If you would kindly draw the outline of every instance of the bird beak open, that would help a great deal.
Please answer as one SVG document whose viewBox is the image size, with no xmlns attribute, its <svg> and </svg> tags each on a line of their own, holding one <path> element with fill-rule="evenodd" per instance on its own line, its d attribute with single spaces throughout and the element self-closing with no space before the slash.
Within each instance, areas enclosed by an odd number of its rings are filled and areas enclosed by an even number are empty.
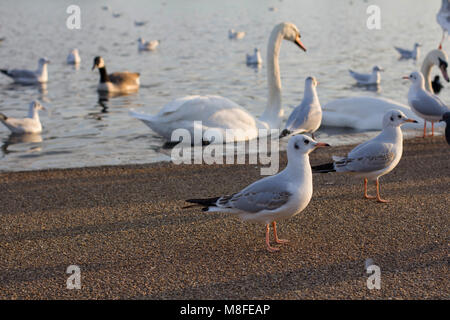
<svg viewBox="0 0 450 320">
<path fill-rule="evenodd" d="M 406 119 L 403 121 L 413 123 L 417 123 L 419 122 L 413 119 Z"/>
<path fill-rule="evenodd" d="M 446 66 L 442 64 L 440 67 L 441 72 L 444 78 L 447 82 L 450 82 L 449 76 L 448 75 Z"/>
<path fill-rule="evenodd" d="M 318 142 L 317 144 L 316 142 L 316 147 L 329 147 L 330 145 L 326 143 Z"/>
<path fill-rule="evenodd" d="M 300 39 L 300 36 L 297 36 L 295 40 L 295 42 L 302 50 L 306 52 L 307 50 L 305 46 L 303 44 Z"/>
</svg>

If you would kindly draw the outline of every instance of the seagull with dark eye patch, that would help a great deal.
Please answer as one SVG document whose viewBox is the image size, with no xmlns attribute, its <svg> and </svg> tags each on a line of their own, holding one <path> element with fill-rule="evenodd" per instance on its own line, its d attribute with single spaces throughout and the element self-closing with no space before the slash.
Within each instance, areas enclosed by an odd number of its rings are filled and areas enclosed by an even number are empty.
<svg viewBox="0 0 450 320">
<path fill-rule="evenodd" d="M 288 163 L 286 168 L 278 174 L 257 181 L 240 191 L 231 195 L 202 199 L 190 199 L 186 201 L 195 205 L 203 206 L 203 211 L 212 212 L 224 212 L 232 215 L 237 216 L 246 221 L 253 221 L 265 224 L 266 228 L 266 247 L 271 253 L 280 249 L 270 245 L 270 224 L 272 224 L 275 242 L 279 244 L 287 242 L 287 240 L 279 239 L 276 230 L 276 221 L 292 217 L 304 210 L 310 202 L 313 192 L 312 173 L 308 155 L 317 148 L 320 147 L 330 146 L 328 144 L 314 141 L 313 139 L 304 135 L 297 135 L 291 137 L 288 142 L 287 151 Z"/>
<path fill-rule="evenodd" d="M 406 117 L 404 113 L 398 110 L 391 110 L 386 113 L 383 119 L 383 130 L 379 135 L 372 139 L 355 147 L 346 157 L 333 157 L 334 162 L 311 167 L 314 173 L 342 172 L 351 173 L 364 179 L 364 198 L 369 199 L 377 199 L 378 202 L 389 202 L 381 198 L 379 186 L 379 178 L 384 175 L 392 171 L 397 165 L 401 159 L 403 147 L 403 136 L 400 126 L 409 122 L 417 123 L 417 121 Z M 367 195 L 367 185 L 369 180 L 375 180 L 377 197 Z"/>
</svg>

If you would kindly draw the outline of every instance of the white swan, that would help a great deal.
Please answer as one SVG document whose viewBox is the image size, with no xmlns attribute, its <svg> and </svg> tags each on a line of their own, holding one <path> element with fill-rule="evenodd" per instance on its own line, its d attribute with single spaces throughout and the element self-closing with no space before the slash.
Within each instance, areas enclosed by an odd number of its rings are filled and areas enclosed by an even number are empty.
<svg viewBox="0 0 450 320">
<path fill-rule="evenodd" d="M 400 110 L 408 116 L 413 118 L 416 116 L 408 105 L 400 103 L 390 99 L 370 97 L 353 97 L 351 98 L 344 98 L 331 101 L 323 106 L 322 125 L 325 126 L 344 127 L 353 128 L 359 130 L 381 130 L 382 127 L 378 119 L 382 117 L 388 110 L 395 109 Z M 436 49 L 429 52 L 425 58 L 422 65 L 421 70 L 425 77 L 425 88 L 432 93 L 431 76 L 431 70 L 433 66 L 437 66 L 441 71 L 444 78 L 448 81 L 449 79 L 447 72 L 448 62 L 448 56 L 444 51 Z M 419 128 L 421 124 L 411 124 L 406 125 L 407 128 L 414 127 Z"/>
<path fill-rule="evenodd" d="M 202 122 L 201 132 L 210 129 L 218 130 L 225 137 L 225 129 L 241 129 L 235 131 L 236 136 L 232 138 L 239 141 L 252 139 L 258 137 L 258 129 L 280 128 L 283 115 L 281 100 L 281 85 L 280 72 L 278 60 L 281 43 L 284 38 L 295 43 L 303 50 L 307 51 L 300 39 L 300 34 L 296 26 L 291 23 L 282 23 L 274 27 L 269 39 L 267 53 L 267 74 L 269 90 L 267 106 L 262 116 L 258 120 L 242 107 L 224 97 L 211 95 L 205 96 L 189 96 L 175 100 L 167 104 L 155 115 L 147 115 L 131 111 L 130 115 L 141 120 L 154 131 L 170 142 L 173 130 L 182 128 L 188 130 L 193 138 L 198 121 Z"/>
</svg>

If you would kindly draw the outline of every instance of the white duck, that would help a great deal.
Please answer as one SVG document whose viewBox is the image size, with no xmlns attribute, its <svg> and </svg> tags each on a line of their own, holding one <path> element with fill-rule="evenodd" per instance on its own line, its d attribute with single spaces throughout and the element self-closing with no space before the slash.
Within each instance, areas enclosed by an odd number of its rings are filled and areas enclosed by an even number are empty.
<svg viewBox="0 0 450 320">
<path fill-rule="evenodd" d="M 234 29 L 230 29 L 228 35 L 229 35 L 229 39 L 243 39 L 245 37 L 246 33 L 243 31 L 235 31 Z"/>
<path fill-rule="evenodd" d="M 38 101 L 32 101 L 29 106 L 28 117 L 20 119 L 8 117 L 1 113 L 0 114 L 0 120 L 11 132 L 15 134 L 38 133 L 42 132 L 42 127 L 38 113 L 38 110 L 46 110 Z"/>
<path fill-rule="evenodd" d="M 201 129 L 203 134 L 206 129 L 213 129 L 222 133 L 225 138 L 225 129 L 235 129 L 233 138 L 239 141 L 257 138 L 259 129 L 275 129 L 280 127 L 283 115 L 281 100 L 281 83 L 278 59 L 282 40 L 285 39 L 296 43 L 302 50 L 307 51 L 300 39 L 300 34 L 296 26 L 291 23 L 282 23 L 275 26 L 269 38 L 267 56 L 267 74 L 269 90 L 267 106 L 261 117 L 257 119 L 242 107 L 224 97 L 211 95 L 205 96 L 189 96 L 175 100 L 167 104 L 155 115 L 148 115 L 130 111 L 130 115 L 141 120 L 154 131 L 167 140 L 172 141 L 172 132 L 177 129 L 187 129 L 193 138 L 195 128 Z M 198 128 L 198 121 L 201 121 L 202 128 Z"/>
<path fill-rule="evenodd" d="M 38 61 L 38 69 L 35 71 L 20 69 L 0 69 L 0 73 L 1 72 L 14 80 L 14 82 L 22 84 L 31 84 L 46 83 L 48 80 L 48 76 L 47 65 L 50 61 L 46 58 L 40 58 Z"/>
<path fill-rule="evenodd" d="M 152 51 L 156 49 L 159 46 L 160 42 L 159 40 L 154 40 L 145 42 L 142 38 L 139 38 L 138 41 L 138 50 L 143 51 Z"/>
<path fill-rule="evenodd" d="M 394 47 L 398 52 L 400 54 L 400 58 L 403 59 L 409 59 L 418 60 L 419 58 L 420 53 L 420 49 L 419 49 L 422 45 L 418 43 L 415 43 L 413 49 L 414 50 L 409 50 L 400 48 L 398 47 Z"/>
<path fill-rule="evenodd" d="M 81 61 L 81 60 L 78 49 L 75 48 L 74 50 L 73 48 L 67 57 L 67 63 L 70 64 L 75 64 L 75 65 L 80 63 Z"/>
<path fill-rule="evenodd" d="M 424 119 L 424 128 L 423 137 L 426 137 L 426 122 L 428 121 L 432 123 L 432 137 L 434 134 L 434 123 L 440 121 L 444 113 L 449 112 L 450 110 L 438 97 L 425 89 L 425 82 L 422 73 L 418 72 L 413 72 L 408 76 L 402 77 L 405 79 L 409 79 L 412 83 L 408 93 L 408 102 L 412 110 L 420 117 Z"/>
<path fill-rule="evenodd" d="M 293 135 L 301 133 L 311 133 L 313 140 L 314 138 L 314 132 L 321 126 L 322 112 L 316 89 L 318 83 L 315 77 L 308 77 L 305 81 L 305 85 L 304 96 L 301 104 L 294 109 L 287 120 L 285 128 L 281 133 L 280 138 L 289 135 Z"/>
<path fill-rule="evenodd" d="M 247 54 L 246 57 L 246 61 L 247 65 L 258 65 L 262 64 L 262 61 L 261 54 L 258 48 L 256 48 L 254 49 L 254 53 L 253 55 Z"/>
<path fill-rule="evenodd" d="M 384 69 L 378 66 L 374 66 L 372 70 L 372 73 L 368 74 L 359 73 L 352 70 L 349 70 L 350 75 L 356 80 L 358 84 L 365 85 L 369 85 L 380 84 L 381 78 L 380 72 L 385 70 Z"/>
<path fill-rule="evenodd" d="M 443 31 L 442 40 L 441 38 L 440 49 L 442 46 L 442 44 L 450 29 L 450 4 L 449 0 L 442 0 L 441 8 L 440 9 L 436 17 L 436 19 Z"/>
<path fill-rule="evenodd" d="M 407 104 L 403 104 L 387 98 L 365 97 L 353 97 L 349 98 L 337 99 L 329 102 L 322 107 L 323 111 L 322 125 L 326 126 L 343 127 L 353 128 L 359 130 L 381 130 L 382 127 L 378 119 L 384 115 L 388 110 L 395 109 L 402 111 L 409 117 L 415 117 L 415 114 Z M 449 79 L 447 72 L 448 62 L 447 54 L 441 50 L 436 49 L 429 52 L 425 58 L 422 64 L 421 70 L 425 77 L 425 88 L 432 93 L 431 76 L 431 70 L 433 66 L 437 66 L 440 70 L 444 78 L 448 81 Z M 421 125 L 413 124 L 408 124 L 405 126 L 419 128 Z"/>
</svg>

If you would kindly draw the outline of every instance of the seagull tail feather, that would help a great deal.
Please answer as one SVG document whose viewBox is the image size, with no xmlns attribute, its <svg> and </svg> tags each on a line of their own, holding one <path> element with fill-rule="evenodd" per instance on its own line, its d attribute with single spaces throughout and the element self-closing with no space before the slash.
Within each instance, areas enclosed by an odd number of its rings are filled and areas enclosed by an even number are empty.
<svg viewBox="0 0 450 320">
<path fill-rule="evenodd" d="M 6 75 L 9 76 L 11 76 L 8 71 L 7 69 L 0 69 L 0 73 L 1 72 Z"/>
<path fill-rule="evenodd" d="M 190 199 L 184 200 L 189 203 L 193 203 L 194 205 L 183 207 L 184 208 L 189 208 L 197 205 L 202 206 L 203 206 L 203 211 L 208 211 L 208 207 L 211 206 L 215 206 L 217 201 L 220 197 L 212 197 L 214 198 L 196 199 Z"/>
</svg>

